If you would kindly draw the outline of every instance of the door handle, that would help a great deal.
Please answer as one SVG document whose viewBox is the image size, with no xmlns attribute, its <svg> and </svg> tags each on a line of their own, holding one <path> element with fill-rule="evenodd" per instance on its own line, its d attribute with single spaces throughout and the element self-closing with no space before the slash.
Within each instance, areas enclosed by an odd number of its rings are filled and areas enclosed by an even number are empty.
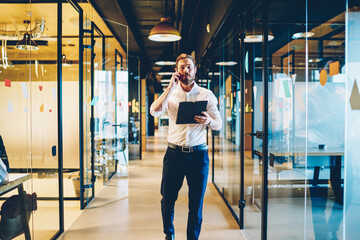
<svg viewBox="0 0 360 240">
<path fill-rule="evenodd" d="M 256 133 L 247 133 L 244 135 L 253 136 L 251 137 L 256 137 L 258 139 L 262 139 L 263 137 L 263 131 L 256 131 Z"/>
</svg>

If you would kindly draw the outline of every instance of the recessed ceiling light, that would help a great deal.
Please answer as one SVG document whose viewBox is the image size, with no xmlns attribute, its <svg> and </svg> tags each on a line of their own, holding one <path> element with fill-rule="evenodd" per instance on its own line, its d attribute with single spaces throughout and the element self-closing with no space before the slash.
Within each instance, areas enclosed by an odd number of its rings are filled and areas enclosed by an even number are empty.
<svg viewBox="0 0 360 240">
<path fill-rule="evenodd" d="M 332 41 L 327 44 L 330 46 L 341 46 L 342 44 L 342 42 L 340 41 Z"/>
<path fill-rule="evenodd" d="M 314 59 L 310 59 L 307 61 L 312 62 L 319 62 L 323 59 L 319 58 L 312 58 Z"/>
<path fill-rule="evenodd" d="M 173 61 L 158 61 L 154 63 L 157 65 L 162 65 L 160 66 L 169 65 L 174 65 L 177 63 Z"/>
<path fill-rule="evenodd" d="M 214 72 L 214 75 L 219 76 L 220 74 L 220 72 Z M 213 72 L 209 72 L 208 74 L 212 76 L 213 74 Z"/>
<path fill-rule="evenodd" d="M 217 62 L 216 65 L 223 66 L 233 66 L 237 64 L 237 62 L 232 61 L 229 61 L 225 62 Z"/>
</svg>

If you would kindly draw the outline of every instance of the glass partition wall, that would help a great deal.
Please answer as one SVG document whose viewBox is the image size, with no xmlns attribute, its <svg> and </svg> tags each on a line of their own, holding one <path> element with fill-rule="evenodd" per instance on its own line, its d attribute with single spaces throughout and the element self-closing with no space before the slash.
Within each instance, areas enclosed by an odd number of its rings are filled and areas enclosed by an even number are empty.
<svg viewBox="0 0 360 240">
<path fill-rule="evenodd" d="M 356 83 L 356 46 L 357 36 L 356 17 L 359 8 L 355 2 L 339 1 L 319 1 L 313 2 L 304 0 L 286 3 L 282 1 L 270 0 L 253 4 L 245 14 L 236 14 L 236 20 L 230 16 L 228 21 L 233 25 L 226 22 L 204 57 L 202 62 L 212 62 L 219 74 L 219 82 L 213 82 L 212 89 L 218 97 L 224 125 L 219 134 L 215 133 L 213 181 L 241 228 L 243 228 L 250 239 L 346 239 L 352 239 L 347 231 L 358 232 L 351 223 L 357 218 L 344 207 L 344 197 L 348 199 L 346 207 L 356 209 L 354 185 L 356 181 L 355 146 L 359 141 L 355 136 L 357 105 L 359 93 Z M 320 11 L 325 5 L 329 5 L 328 11 Z M 241 26 L 233 26 L 237 20 Z M 346 142 L 350 150 L 345 151 Z M 345 222 L 343 216 L 351 221 Z M 235 82 L 238 75 L 239 83 Z M 226 62 L 227 66 L 220 66 Z M 236 36 L 234 41 L 231 36 Z"/>
<path fill-rule="evenodd" d="M 115 120 L 116 107 L 121 103 L 117 96 L 121 96 L 122 105 L 127 106 L 127 74 L 122 74 L 122 88 L 115 88 L 116 62 L 113 56 L 115 49 L 122 55 L 121 70 L 127 71 L 127 26 L 118 23 L 117 32 L 122 32 L 124 41 L 120 43 L 110 30 L 106 21 L 102 19 L 87 1 L 68 1 L 50 3 L 0 3 L 0 32 L 1 53 L 0 66 L 0 147 L 0 158 L 5 162 L 9 162 L 10 179 L 20 178 L 27 194 L 34 194 L 27 204 L 34 208 L 27 212 L 31 239 L 50 239 L 55 238 L 75 221 L 80 212 L 78 199 L 83 209 L 115 172 L 119 163 L 122 167 L 121 174 L 127 175 L 127 146 L 127 129 L 116 133 L 119 123 L 127 126 L 128 118 L 127 114 L 128 108 L 123 107 L 123 113 Z M 2 215 L 0 231 L 0 238 L 11 239 L 17 236 L 23 239 L 21 221 L 8 221 Z M 91 22 L 98 26 L 104 34 L 103 41 L 97 44 L 91 38 Z M 12 191 L 1 195 L 0 205 L 5 208 L 4 202 L 10 201 L 9 197 L 19 193 Z M 91 146 L 91 139 L 97 140 L 98 145 Z M 91 65 L 92 57 L 96 55 L 94 62 L 92 72 Z M 95 109 L 93 119 L 91 115 L 91 107 Z M 9 229 L 21 229 L 14 232 Z M 93 48 L 95 55 L 90 55 Z"/>
<path fill-rule="evenodd" d="M 57 63 L 58 30 L 57 23 L 58 12 L 56 3 L 50 4 L 33 4 L 28 3 L 19 4 L 0 3 L 1 32 L 0 36 L 1 44 L 0 77 L 0 134 L 2 139 L 0 148 L 2 161 L 9 161 L 11 177 L 27 176 L 31 178 L 23 183 L 25 192 L 33 195 L 32 201 L 27 202 L 30 204 L 35 201 L 37 196 L 37 207 L 28 212 L 30 230 L 31 236 L 41 239 L 49 239 L 58 234 L 61 228 L 60 191 L 59 185 L 60 177 L 58 146 L 58 113 L 59 89 L 57 83 L 58 76 Z M 23 238 L 21 225 L 3 215 L 1 219 L 1 226 L 0 233 L 3 239 L 9 239 L 19 235 Z M 4 207 L 12 201 L 8 198 L 19 193 L 12 191 L 1 196 L 2 211 L 6 211 Z M 20 227 L 20 231 L 11 231 Z M 31 38 L 30 42 L 25 40 Z"/>
</svg>

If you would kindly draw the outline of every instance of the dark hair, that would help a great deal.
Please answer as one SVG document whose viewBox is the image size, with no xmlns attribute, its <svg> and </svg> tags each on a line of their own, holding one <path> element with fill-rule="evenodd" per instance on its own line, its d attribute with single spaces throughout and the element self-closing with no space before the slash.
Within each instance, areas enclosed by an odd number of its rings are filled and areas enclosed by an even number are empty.
<svg viewBox="0 0 360 240">
<path fill-rule="evenodd" d="M 188 58 L 189 59 L 193 62 L 193 63 L 195 67 L 195 61 L 193 57 L 192 56 L 185 53 L 183 53 L 179 55 L 176 60 L 176 64 L 175 67 L 177 67 L 178 63 L 180 60 Z"/>
</svg>

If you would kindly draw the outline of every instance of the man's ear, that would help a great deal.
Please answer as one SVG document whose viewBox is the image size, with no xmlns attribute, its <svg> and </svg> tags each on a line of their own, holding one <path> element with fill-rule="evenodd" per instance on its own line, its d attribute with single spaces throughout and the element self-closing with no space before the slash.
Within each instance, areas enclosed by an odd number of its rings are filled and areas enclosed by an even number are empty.
<svg viewBox="0 0 360 240">
<path fill-rule="evenodd" d="M 195 67 L 194 69 L 195 75 L 197 71 L 197 67 Z"/>
</svg>

